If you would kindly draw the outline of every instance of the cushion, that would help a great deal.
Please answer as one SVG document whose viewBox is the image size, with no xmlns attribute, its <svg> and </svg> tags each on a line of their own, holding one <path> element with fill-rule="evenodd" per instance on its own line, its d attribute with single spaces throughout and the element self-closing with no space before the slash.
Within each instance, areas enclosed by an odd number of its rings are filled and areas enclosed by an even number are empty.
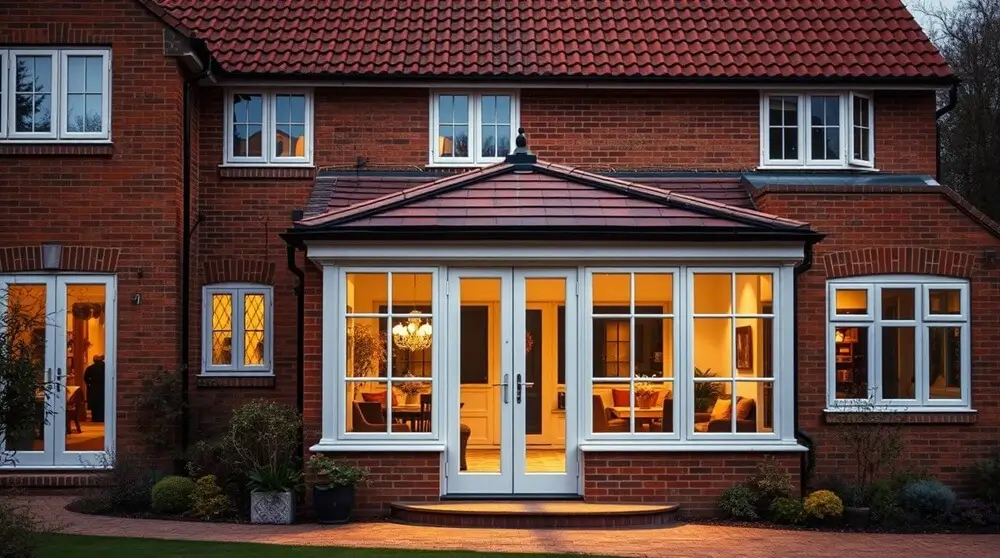
<svg viewBox="0 0 1000 558">
<path fill-rule="evenodd" d="M 386 391 L 382 391 L 374 392 L 362 392 L 362 397 L 364 401 L 369 402 L 378 402 L 383 404 L 384 407 L 386 396 Z M 394 406 L 398 405 L 398 399 L 394 391 L 392 398 L 392 403 Z"/>
<path fill-rule="evenodd" d="M 754 417 L 751 416 L 755 409 L 754 399 L 739 397 L 737 403 L 736 408 L 737 420 L 749 420 Z"/>
<path fill-rule="evenodd" d="M 629 390 L 625 389 L 612 389 L 613 406 L 629 406 Z"/>
<path fill-rule="evenodd" d="M 714 407 L 712 410 L 710 420 L 730 420 L 732 415 L 732 401 L 728 398 L 719 398 L 716 402 Z"/>
</svg>

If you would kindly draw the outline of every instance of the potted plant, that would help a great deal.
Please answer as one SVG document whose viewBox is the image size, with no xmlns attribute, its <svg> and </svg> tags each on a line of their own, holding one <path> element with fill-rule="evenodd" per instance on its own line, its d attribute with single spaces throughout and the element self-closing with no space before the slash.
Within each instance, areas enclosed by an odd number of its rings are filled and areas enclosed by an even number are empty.
<svg viewBox="0 0 1000 558">
<path fill-rule="evenodd" d="M 636 382 L 634 387 L 636 404 L 640 409 L 647 409 L 655 405 L 659 387 L 647 381 L 642 381 L 640 382 Z M 641 376 L 639 377 L 645 379 L 647 376 Z"/>
<path fill-rule="evenodd" d="M 336 462 L 323 455 L 313 455 L 308 462 L 308 469 L 318 477 L 317 482 L 313 487 L 313 502 L 318 524 L 340 524 L 349 522 L 355 503 L 355 490 L 357 485 L 365 481 L 369 473 L 368 469 Z"/>
<path fill-rule="evenodd" d="M 302 483 L 302 472 L 289 462 L 266 465 L 252 470 L 248 474 L 248 487 L 251 492 L 251 523 L 260 524 L 291 524 L 295 517 L 295 493 Z"/>
<path fill-rule="evenodd" d="M 714 382 L 694 382 L 694 388 L 695 410 L 698 412 L 705 412 L 710 411 L 716 400 L 724 394 L 723 384 Z M 712 372 L 710 368 L 703 371 L 695 367 L 694 374 L 695 378 L 713 378 L 717 375 Z"/>
<path fill-rule="evenodd" d="M 394 385 L 405 397 L 404 402 L 407 405 L 415 405 L 419 404 L 419 396 L 426 387 L 425 382 L 400 382 Z M 415 378 L 412 374 L 408 373 L 403 376 L 409 378 Z"/>
</svg>

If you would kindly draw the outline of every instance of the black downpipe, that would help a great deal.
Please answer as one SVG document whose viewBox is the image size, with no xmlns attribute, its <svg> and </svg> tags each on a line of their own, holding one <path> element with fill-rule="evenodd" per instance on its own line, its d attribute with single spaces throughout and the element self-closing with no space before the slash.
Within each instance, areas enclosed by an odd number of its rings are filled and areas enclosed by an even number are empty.
<svg viewBox="0 0 1000 558">
<path fill-rule="evenodd" d="M 202 72 L 185 80 L 183 92 L 182 145 L 182 242 L 181 265 L 181 322 L 180 329 L 181 367 L 180 365 L 182 406 L 181 413 L 181 454 L 186 454 L 190 441 L 189 383 L 190 352 L 190 295 L 191 239 L 196 225 L 191 227 L 191 170 L 191 137 L 192 91 L 194 83 L 210 75 L 210 63 Z"/>
<path fill-rule="evenodd" d="M 814 262 L 814 242 L 810 242 L 805 245 L 804 257 L 802 262 L 795 266 L 794 270 L 793 291 L 793 336 L 794 340 L 793 347 L 793 355 L 795 375 L 793 398 L 793 409 L 794 431 L 796 440 L 808 448 L 808 452 L 802 453 L 800 459 L 800 490 L 802 498 L 806 497 L 808 472 L 813 466 L 815 462 L 815 444 L 812 438 L 799 428 L 799 402 L 800 380 L 798 372 L 799 368 L 799 341 L 798 330 L 799 308 L 799 276 L 811 269 Z"/>
<path fill-rule="evenodd" d="M 291 245 L 287 245 L 287 261 L 288 269 L 296 276 L 296 284 L 294 288 L 296 299 L 297 316 L 296 323 L 296 402 L 299 415 L 303 415 L 304 407 L 304 329 L 305 275 L 303 270 L 297 266 L 295 254 L 296 248 Z M 298 434 L 298 442 L 297 455 L 304 456 L 304 426 L 300 426 Z"/>
<path fill-rule="evenodd" d="M 950 89 L 949 94 L 949 101 L 944 107 L 936 110 L 935 117 L 936 121 L 953 110 L 956 107 L 958 99 L 958 84 L 953 84 Z M 940 183 L 941 179 L 941 149 L 940 126 L 936 124 L 936 173 L 935 177 Z"/>
</svg>

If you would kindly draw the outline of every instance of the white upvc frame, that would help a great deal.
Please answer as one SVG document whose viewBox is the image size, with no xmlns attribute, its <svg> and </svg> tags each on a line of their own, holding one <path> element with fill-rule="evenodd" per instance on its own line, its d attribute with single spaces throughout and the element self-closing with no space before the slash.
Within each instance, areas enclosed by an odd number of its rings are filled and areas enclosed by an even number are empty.
<svg viewBox="0 0 1000 558">
<path fill-rule="evenodd" d="M 224 376 L 273 376 L 273 351 L 274 339 L 273 316 L 274 312 L 273 297 L 273 286 L 251 283 L 219 283 L 203 286 L 202 294 L 202 375 L 209 376 L 215 375 Z M 244 307 L 246 294 L 259 294 L 264 296 L 265 317 L 264 315 L 264 341 L 263 361 L 261 365 L 244 365 Z M 212 298 L 214 294 L 228 294 L 232 296 L 232 310 L 231 336 L 232 340 L 231 361 L 228 365 L 212 364 L 213 333 L 212 314 Z"/>
<path fill-rule="evenodd" d="M 8 101 L 11 96 L 9 89 L 10 82 L 7 78 L 8 74 L 8 64 L 9 60 L 8 51 L 0 49 L 0 139 L 4 139 L 7 137 L 8 121 Z"/>
<path fill-rule="evenodd" d="M 411 267 L 391 266 L 347 266 L 341 267 L 325 266 L 324 271 L 324 295 L 334 292 L 336 296 L 324 296 L 323 324 L 333 324 L 334 335 L 324 336 L 323 353 L 323 423 L 324 441 L 327 433 L 335 433 L 335 443 L 346 443 L 364 448 L 396 448 L 401 451 L 419 449 L 441 450 L 445 446 L 441 440 L 441 413 L 444 406 L 444 382 L 438 379 L 444 370 L 445 357 L 441 341 L 434 339 L 431 346 L 431 376 L 408 379 L 392 376 L 392 316 L 405 316 L 408 312 L 395 312 L 392 307 L 393 275 L 398 274 L 431 274 L 431 313 L 419 315 L 431 319 L 435 337 L 447 329 L 447 316 L 443 302 L 447 282 L 437 280 L 441 275 L 438 267 L 418 266 Z M 387 399 L 391 398 L 392 383 L 415 381 L 431 385 L 432 406 L 430 432 L 347 432 L 346 414 L 350 410 L 347 406 L 347 330 L 346 325 L 347 275 L 367 273 L 387 275 L 387 313 L 368 313 L 352 312 L 349 317 L 388 319 L 386 377 L 374 379 L 386 385 Z M 392 425 L 392 402 L 386 406 L 386 423 Z M 328 281 L 332 282 L 332 290 L 326 288 Z M 333 379 L 333 387 L 328 384 L 328 379 Z"/>
<path fill-rule="evenodd" d="M 793 169 L 834 170 L 850 168 L 874 169 L 875 154 L 874 150 L 875 144 L 874 100 L 872 95 L 854 91 L 832 90 L 790 91 L 762 91 L 760 98 L 760 164 L 759 169 Z M 775 159 L 771 157 L 769 140 L 770 124 L 769 100 L 773 97 L 796 97 L 797 103 L 799 157 L 793 160 Z M 812 106 L 811 100 L 813 96 L 822 97 L 837 97 L 839 101 L 839 119 L 840 159 L 812 159 L 812 125 L 810 117 Z M 870 161 L 861 161 L 853 158 L 853 100 L 855 96 L 868 99 L 870 129 L 869 138 L 869 147 Z"/>
<path fill-rule="evenodd" d="M 227 89 L 224 96 L 223 166 L 309 167 L 313 166 L 314 146 L 314 97 L 312 89 L 275 89 L 271 88 L 251 89 Z M 275 154 L 274 141 L 277 127 L 276 116 L 277 97 L 281 95 L 300 95 L 304 97 L 305 123 L 304 135 L 306 144 L 304 151 L 305 155 L 301 157 L 282 157 Z M 247 156 L 234 156 L 233 151 L 233 108 L 234 96 L 241 95 L 259 95 L 261 99 L 261 155 L 253 157 Z"/>
<path fill-rule="evenodd" d="M 846 412 L 857 410 L 864 400 L 836 398 L 836 327 L 868 328 L 867 383 L 868 391 L 875 394 L 875 403 L 884 411 L 923 412 L 954 412 L 971 411 L 971 326 L 969 284 L 968 280 L 937 276 L 909 275 L 882 275 L 854 277 L 827 281 L 826 367 L 827 371 L 827 411 Z M 884 399 L 881 389 L 882 331 L 884 327 L 914 327 L 914 399 Z M 930 327 L 954 327 L 960 330 L 961 397 L 957 399 L 934 399 L 930 398 L 929 349 L 929 331 Z M 886 288 L 914 289 L 914 318 L 905 320 L 882 319 L 881 291 Z M 960 315 L 930 314 L 929 292 L 935 288 L 959 292 L 961 308 Z M 867 310 L 865 314 L 836 314 L 836 293 L 840 290 L 857 290 L 866 292 Z"/>
<path fill-rule="evenodd" d="M 85 50 L 75 49 L 60 51 L 59 62 L 59 90 L 58 94 L 60 107 L 59 116 L 59 129 L 60 137 L 64 139 L 78 139 L 82 140 L 107 139 L 110 134 L 110 112 L 111 108 L 110 97 L 110 53 L 106 50 Z M 69 118 L 69 88 L 68 72 L 69 64 L 69 58 L 77 56 L 93 56 L 100 57 L 102 65 L 101 104 L 102 109 L 101 124 L 101 130 L 97 132 L 68 132 Z"/>
<path fill-rule="evenodd" d="M 58 138 L 60 115 L 61 108 L 60 89 L 58 78 L 59 74 L 60 55 L 58 49 L 11 49 L 8 54 L 9 62 L 9 71 L 6 77 L 8 84 L 8 115 L 11 121 L 8 127 L 8 138 L 12 140 L 53 140 Z M 33 56 L 47 56 L 51 58 L 50 93 L 50 130 L 46 132 L 18 132 L 14 123 L 17 117 L 16 109 L 17 87 L 16 73 L 17 61 L 19 57 L 30 57 Z"/>
<path fill-rule="evenodd" d="M 506 156 L 486 157 L 479 155 L 481 151 L 482 97 L 498 95 L 509 96 L 511 101 L 510 143 L 509 148 L 513 152 L 520 119 L 520 106 L 518 90 L 474 90 L 443 89 L 430 91 L 429 110 L 429 166 L 438 167 L 466 167 L 490 164 L 503 161 Z M 469 157 L 451 157 L 443 158 L 438 155 L 439 105 L 438 100 L 441 95 L 460 95 L 469 97 Z"/>
</svg>

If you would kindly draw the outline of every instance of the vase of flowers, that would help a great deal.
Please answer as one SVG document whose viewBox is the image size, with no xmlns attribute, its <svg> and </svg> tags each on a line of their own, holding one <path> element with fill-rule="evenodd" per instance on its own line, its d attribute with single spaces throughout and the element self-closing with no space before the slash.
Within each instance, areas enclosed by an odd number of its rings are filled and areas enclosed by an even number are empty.
<svg viewBox="0 0 1000 558">
<path fill-rule="evenodd" d="M 397 388 L 405 397 L 404 402 L 407 405 L 415 405 L 419 404 L 419 396 L 425 388 L 425 382 L 420 382 L 408 381 L 395 384 Z M 409 378 L 415 378 L 412 374 L 408 373 L 403 376 Z"/>
<path fill-rule="evenodd" d="M 636 382 L 634 387 L 636 404 L 639 408 L 647 409 L 655 405 L 657 397 L 657 386 L 650 382 L 646 381 Z M 643 375 L 639 377 L 645 378 Z"/>
</svg>

